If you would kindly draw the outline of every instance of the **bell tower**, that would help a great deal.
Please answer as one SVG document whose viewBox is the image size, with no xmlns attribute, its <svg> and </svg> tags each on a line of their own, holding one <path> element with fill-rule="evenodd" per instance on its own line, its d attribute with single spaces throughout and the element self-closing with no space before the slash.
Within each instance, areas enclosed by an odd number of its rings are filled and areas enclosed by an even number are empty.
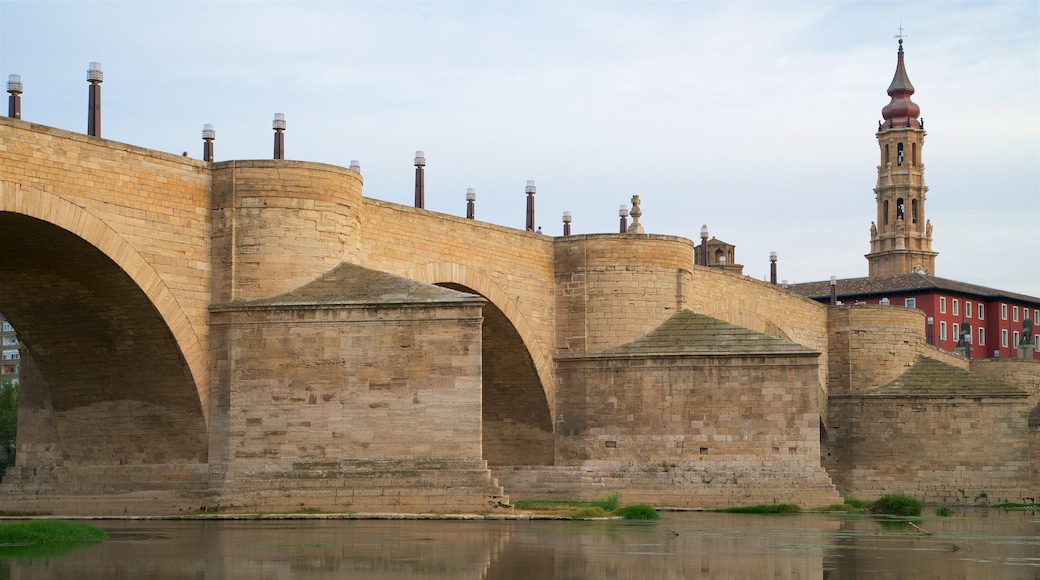
<svg viewBox="0 0 1040 580">
<path fill-rule="evenodd" d="M 895 75 L 887 91 L 891 101 L 883 109 L 876 136 L 881 150 L 877 183 L 874 189 L 877 206 L 877 220 L 871 224 L 870 253 L 866 255 L 869 265 L 869 277 L 916 272 L 934 274 L 934 263 L 937 252 L 932 251 L 932 226 L 925 213 L 926 186 L 924 178 L 924 165 L 921 161 L 925 133 L 919 106 L 911 101 L 914 89 L 905 71 L 903 41 L 900 36 Z"/>
</svg>

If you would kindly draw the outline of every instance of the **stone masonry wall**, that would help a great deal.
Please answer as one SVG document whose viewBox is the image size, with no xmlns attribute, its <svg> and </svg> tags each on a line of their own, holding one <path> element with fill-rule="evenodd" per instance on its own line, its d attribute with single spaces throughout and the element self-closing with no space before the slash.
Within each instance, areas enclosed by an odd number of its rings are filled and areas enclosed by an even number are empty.
<svg viewBox="0 0 1040 580">
<path fill-rule="evenodd" d="M 1020 398 L 917 397 L 835 397 L 830 402 L 833 424 L 836 432 L 830 436 L 842 439 L 842 446 L 830 446 L 839 465 L 828 470 L 843 496 L 871 500 L 887 493 L 903 493 L 930 503 L 961 504 L 1019 502 L 1026 496 L 1034 496 L 1030 483 L 1029 452 L 1030 440 L 1027 428 L 1027 409 Z"/>
<path fill-rule="evenodd" d="M 233 509 L 298 509 L 301 504 L 328 510 L 415 510 L 424 504 L 448 511 L 490 509 L 502 491 L 494 486 L 481 456 L 480 303 L 473 301 L 459 306 L 284 308 L 221 309 L 214 313 L 214 335 L 228 354 L 229 365 L 217 373 L 228 382 L 226 416 L 228 422 L 221 505 Z"/>
<path fill-rule="evenodd" d="M 589 491 L 589 485 L 622 492 L 627 501 L 647 501 L 656 505 L 710 506 L 779 501 L 819 506 L 837 500 L 837 495 L 820 463 L 819 418 L 815 397 L 817 388 L 816 353 L 777 355 L 728 353 L 721 355 L 638 357 L 596 356 L 558 359 L 562 388 L 558 402 L 557 465 L 580 466 L 581 472 L 570 478 L 571 492 Z M 522 473 L 496 472 L 505 485 Z"/>
<path fill-rule="evenodd" d="M 366 198 L 361 219 L 361 265 L 435 285 L 451 283 L 477 292 L 495 305 L 515 329 L 532 360 L 548 405 L 551 409 L 553 394 L 552 349 L 554 333 L 553 238 L 488 223 Z"/>
<path fill-rule="evenodd" d="M 924 312 L 916 309 L 875 305 L 831 306 L 827 311 L 827 322 L 830 358 L 828 378 L 828 388 L 832 394 L 855 392 L 887 384 L 911 367 L 920 354 L 966 370 L 969 363 L 963 358 L 942 351 L 926 343 L 924 333 Z"/>
<path fill-rule="evenodd" d="M 348 169 L 322 164 L 280 160 L 224 161 L 213 165 L 213 205 L 214 303 L 270 297 L 297 288 L 329 271 L 341 262 L 359 263 L 359 221 L 362 181 L 360 175 Z"/>
<path fill-rule="evenodd" d="M 689 240 L 670 236 L 648 235 L 601 235 L 558 237 L 554 245 L 557 324 L 557 349 L 564 351 L 595 351 L 607 349 L 639 338 L 676 313 L 681 306 L 680 272 L 691 265 L 693 245 Z"/>
</svg>

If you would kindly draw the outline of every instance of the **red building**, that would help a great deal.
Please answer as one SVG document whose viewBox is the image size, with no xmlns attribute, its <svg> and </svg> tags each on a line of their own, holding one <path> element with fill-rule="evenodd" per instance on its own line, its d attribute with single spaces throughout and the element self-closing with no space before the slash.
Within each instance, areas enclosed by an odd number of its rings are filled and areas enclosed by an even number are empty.
<svg viewBox="0 0 1040 580">
<path fill-rule="evenodd" d="M 953 353 L 966 323 L 970 328 L 971 358 L 1017 357 L 1019 344 L 1032 344 L 1035 348 L 1040 346 L 1040 298 L 932 276 L 923 273 L 895 274 L 894 275 L 835 280 L 835 299 L 842 304 L 889 304 L 894 307 L 908 307 L 922 310 L 927 317 L 925 331 L 929 343 Z M 821 281 L 791 285 L 790 290 L 823 303 L 829 303 L 831 298 L 831 281 Z M 1027 319 L 1032 322 L 1031 337 L 1024 334 Z M 1040 360 L 1040 354 L 1033 353 L 1034 360 Z"/>
</svg>

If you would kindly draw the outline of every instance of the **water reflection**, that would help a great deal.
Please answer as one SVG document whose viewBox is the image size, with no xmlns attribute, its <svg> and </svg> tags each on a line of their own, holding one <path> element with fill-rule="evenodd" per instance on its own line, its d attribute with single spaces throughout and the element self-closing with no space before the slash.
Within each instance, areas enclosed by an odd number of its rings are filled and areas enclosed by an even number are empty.
<svg viewBox="0 0 1040 580">
<path fill-rule="evenodd" d="M 110 540 L 55 557 L 31 558 L 0 552 L 0 578 L 186 578 L 215 579 L 348 578 L 387 579 L 424 578 L 505 580 L 539 578 L 834 578 L 871 577 L 904 578 L 1033 578 L 1040 574 L 1040 544 L 1037 517 L 1030 512 L 976 511 L 952 518 L 927 518 L 918 524 L 933 535 L 880 526 L 875 518 L 819 515 L 755 516 L 703 513 L 666 515 L 658 522 L 438 521 L 393 520 L 201 521 L 96 521 L 110 533 Z"/>
</svg>

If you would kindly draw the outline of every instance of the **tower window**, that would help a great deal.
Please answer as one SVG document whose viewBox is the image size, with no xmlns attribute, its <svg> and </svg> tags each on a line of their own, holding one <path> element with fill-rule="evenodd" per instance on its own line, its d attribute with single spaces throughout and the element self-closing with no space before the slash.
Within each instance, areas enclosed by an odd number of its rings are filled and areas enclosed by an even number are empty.
<svg viewBox="0 0 1040 580">
<path fill-rule="evenodd" d="M 913 142 L 911 153 L 911 165 L 917 166 L 918 164 L 917 144 Z"/>
<path fill-rule="evenodd" d="M 911 220 L 915 225 L 918 221 L 918 200 L 914 199 L 911 203 L 912 213 Z"/>
<path fill-rule="evenodd" d="M 890 162 L 890 156 L 889 151 L 890 147 L 888 143 L 884 145 L 883 160 L 883 167 L 887 167 Z"/>
<path fill-rule="evenodd" d="M 898 198 L 896 201 L 896 219 L 904 219 L 904 202 L 902 198 Z"/>
<path fill-rule="evenodd" d="M 883 221 L 884 225 L 888 225 L 889 221 L 889 201 L 884 199 L 883 206 Z"/>
<path fill-rule="evenodd" d="M 897 143 L 897 166 L 903 166 L 904 156 L 904 143 Z"/>
</svg>

